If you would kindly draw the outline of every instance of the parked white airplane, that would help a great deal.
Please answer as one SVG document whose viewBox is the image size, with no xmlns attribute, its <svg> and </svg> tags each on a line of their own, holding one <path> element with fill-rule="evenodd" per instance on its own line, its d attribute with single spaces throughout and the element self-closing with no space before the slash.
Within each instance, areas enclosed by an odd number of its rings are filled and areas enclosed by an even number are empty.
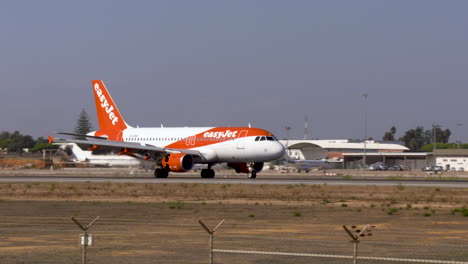
<svg viewBox="0 0 468 264">
<path fill-rule="evenodd" d="M 172 128 L 133 128 L 126 123 L 102 81 L 95 79 L 92 83 L 100 131 L 91 132 L 87 136 L 87 140 L 57 139 L 49 136 L 49 142 L 71 142 L 89 145 L 93 148 L 104 147 L 118 151 L 119 155 L 127 155 L 137 158 L 154 160 L 159 167 L 155 171 L 155 176 L 159 178 L 166 178 L 169 172 L 185 172 L 191 170 L 195 164 L 207 164 L 208 168 L 201 171 L 201 178 L 214 178 L 215 172 L 211 168 L 214 164 L 227 162 L 229 167 L 233 168 L 239 173 L 248 173 L 250 178 L 255 178 L 257 173 L 263 169 L 264 162 L 281 158 L 285 152 L 284 146 L 269 132 L 262 129 L 247 127 L 194 127 Z M 70 133 L 57 133 L 59 134 L 74 135 Z"/>
<path fill-rule="evenodd" d="M 132 167 L 139 166 L 141 162 L 140 160 L 128 156 L 108 155 L 96 155 L 92 154 L 92 151 L 87 151 L 83 150 L 75 143 L 57 143 L 64 151 L 71 154 L 72 160 L 73 162 L 78 163 L 96 166 L 107 166 L 111 167 L 114 166 L 127 167 L 131 166 Z"/>
<path fill-rule="evenodd" d="M 323 160 L 294 160 L 290 159 L 286 162 L 293 164 L 293 168 L 294 166 L 298 171 L 302 171 L 302 170 L 307 172 L 315 168 L 328 168 L 330 167 L 329 163 Z"/>
</svg>

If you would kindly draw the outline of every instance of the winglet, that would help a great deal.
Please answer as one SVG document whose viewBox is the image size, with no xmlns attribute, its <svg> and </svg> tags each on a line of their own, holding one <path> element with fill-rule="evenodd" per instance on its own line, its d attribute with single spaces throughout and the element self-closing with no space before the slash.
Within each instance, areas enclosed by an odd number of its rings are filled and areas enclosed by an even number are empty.
<svg viewBox="0 0 468 264">
<path fill-rule="evenodd" d="M 52 136 L 48 135 L 48 143 L 51 144 L 53 143 L 54 139 Z"/>
</svg>

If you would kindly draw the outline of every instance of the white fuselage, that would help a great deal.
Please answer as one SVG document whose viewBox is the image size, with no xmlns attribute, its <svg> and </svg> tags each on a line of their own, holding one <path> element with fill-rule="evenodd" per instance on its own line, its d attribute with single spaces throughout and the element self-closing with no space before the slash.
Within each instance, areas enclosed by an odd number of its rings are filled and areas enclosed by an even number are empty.
<svg viewBox="0 0 468 264">
<path fill-rule="evenodd" d="M 139 166 L 141 162 L 137 159 L 128 156 L 108 155 L 95 155 L 90 151 L 86 151 L 81 149 L 77 144 L 73 143 L 59 143 L 60 148 L 65 149 L 63 150 L 69 149 L 71 150 L 72 160 L 73 162 L 86 164 L 98 166 L 110 166 L 108 167 L 117 166 L 124 167 L 131 166 L 129 167 Z"/>
<path fill-rule="evenodd" d="M 135 142 L 170 149 L 172 148 L 198 150 L 203 156 L 203 160 L 194 160 L 198 163 L 237 162 L 260 162 L 274 160 L 282 157 L 284 153 L 284 146 L 276 140 L 272 140 L 272 137 L 267 137 L 270 139 L 261 140 L 256 136 L 248 136 L 248 131 L 239 129 L 226 130 L 222 132 L 207 133 L 215 127 L 195 127 L 173 128 L 161 128 L 128 128 L 123 131 L 122 137 L 125 142 Z"/>
</svg>

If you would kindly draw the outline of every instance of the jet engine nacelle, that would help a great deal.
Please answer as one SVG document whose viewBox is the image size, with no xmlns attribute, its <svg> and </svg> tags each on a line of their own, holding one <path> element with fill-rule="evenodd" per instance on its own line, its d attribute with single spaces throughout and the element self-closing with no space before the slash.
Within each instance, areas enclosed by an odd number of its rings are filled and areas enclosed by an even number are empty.
<svg viewBox="0 0 468 264">
<path fill-rule="evenodd" d="M 186 172 L 192 169 L 194 164 L 193 157 L 190 155 L 183 153 L 175 153 L 171 154 L 168 154 L 162 161 L 162 167 L 167 169 L 173 172 Z"/>
<path fill-rule="evenodd" d="M 227 165 L 232 168 L 238 173 L 249 173 L 250 171 L 249 164 L 247 163 L 228 163 Z M 263 168 L 264 164 L 263 162 L 255 162 L 254 164 L 253 162 L 252 170 L 256 172 L 261 172 Z"/>
</svg>

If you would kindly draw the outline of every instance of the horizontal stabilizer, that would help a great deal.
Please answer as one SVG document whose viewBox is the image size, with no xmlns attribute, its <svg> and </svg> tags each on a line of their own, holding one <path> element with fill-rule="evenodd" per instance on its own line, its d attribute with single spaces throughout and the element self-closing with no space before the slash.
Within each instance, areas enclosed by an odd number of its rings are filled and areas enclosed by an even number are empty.
<svg viewBox="0 0 468 264">
<path fill-rule="evenodd" d="M 54 134 L 67 135 L 81 137 L 91 138 L 98 139 L 107 140 L 107 138 L 105 137 L 95 136 L 79 134 L 64 132 L 54 132 Z"/>
</svg>

